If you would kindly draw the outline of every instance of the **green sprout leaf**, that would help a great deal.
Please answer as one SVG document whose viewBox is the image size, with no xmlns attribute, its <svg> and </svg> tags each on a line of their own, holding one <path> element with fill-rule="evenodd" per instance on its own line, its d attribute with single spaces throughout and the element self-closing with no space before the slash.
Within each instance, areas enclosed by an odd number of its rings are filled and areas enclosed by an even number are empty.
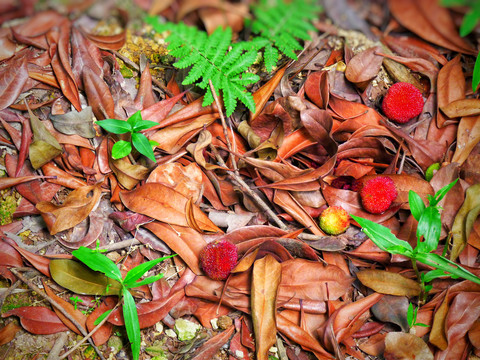
<svg viewBox="0 0 480 360">
<path fill-rule="evenodd" d="M 472 85 L 473 92 L 476 92 L 480 83 L 480 54 L 478 54 L 477 57 L 474 68 L 473 72 Z"/>
<path fill-rule="evenodd" d="M 424 236 L 424 241 L 418 245 L 419 249 L 423 252 L 430 252 L 437 248 L 440 236 L 441 230 L 441 217 L 439 212 L 436 207 L 427 207 L 421 216 L 417 228 L 417 237 L 420 241 L 421 236 Z"/>
<path fill-rule="evenodd" d="M 123 284 L 128 287 L 131 287 L 131 285 L 140 286 L 136 282 L 147 272 L 159 263 L 169 258 L 171 258 L 176 255 L 171 255 L 149 261 L 141 264 L 135 267 L 128 272 L 123 281 Z"/>
<path fill-rule="evenodd" d="M 413 191 L 411 189 L 409 192 L 409 203 L 411 212 L 414 218 L 418 221 L 419 221 L 421 216 L 425 210 L 425 205 L 421 197 Z"/>
<path fill-rule="evenodd" d="M 429 265 L 453 275 L 453 276 L 457 276 L 475 283 L 480 284 L 480 278 L 471 273 L 459 265 L 437 254 L 433 253 L 417 253 L 415 257 L 420 262 Z"/>
<path fill-rule="evenodd" d="M 113 145 L 112 150 L 112 158 L 115 159 L 119 159 L 129 155 L 131 153 L 132 147 L 131 143 L 127 141 L 121 140 L 119 140 Z"/>
<path fill-rule="evenodd" d="M 86 265 L 93 270 L 102 272 L 108 277 L 117 281 L 122 282 L 122 277 L 120 271 L 115 263 L 105 256 L 95 251 L 82 246 L 78 249 L 73 251 L 71 254 L 81 261 Z"/>
<path fill-rule="evenodd" d="M 133 133 L 132 136 L 132 143 L 136 150 L 143 155 L 155 162 L 156 160 L 151 146 L 149 141 L 146 136 L 140 133 Z"/>
<path fill-rule="evenodd" d="M 124 320 L 128 338 L 131 344 L 132 352 L 134 360 L 138 360 L 139 358 L 141 338 L 139 321 L 137 311 L 133 297 L 125 286 L 123 289 L 123 297 L 124 301 L 123 308 L 123 312 Z"/>
<path fill-rule="evenodd" d="M 389 252 L 393 254 L 399 254 L 404 255 L 408 257 L 412 257 L 413 249 L 409 243 L 405 241 L 399 239 L 393 235 L 389 229 L 381 225 L 367 219 L 362 218 L 352 215 L 350 215 L 362 228 L 369 238 L 381 249 L 385 251 Z"/>
<path fill-rule="evenodd" d="M 132 127 L 130 123 L 127 121 L 120 120 L 114 119 L 108 119 L 104 120 L 100 120 L 95 123 L 107 131 L 116 134 L 121 134 L 128 133 L 132 131 Z"/>
<path fill-rule="evenodd" d="M 96 326 L 102 322 L 104 318 L 105 318 L 114 310 L 112 309 L 106 311 L 102 314 L 94 321 L 94 325 Z"/>
</svg>

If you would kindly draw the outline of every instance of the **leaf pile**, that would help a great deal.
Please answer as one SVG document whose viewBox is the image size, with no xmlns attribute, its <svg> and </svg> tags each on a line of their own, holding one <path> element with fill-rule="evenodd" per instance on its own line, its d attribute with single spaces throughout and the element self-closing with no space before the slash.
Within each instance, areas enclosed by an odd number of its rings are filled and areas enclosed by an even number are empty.
<svg viewBox="0 0 480 360">
<path fill-rule="evenodd" d="M 104 23 L 92 18 L 88 2 L 66 6 L 67 15 L 26 3 L 21 9 L 9 2 L 0 13 L 0 142 L 5 173 L 0 182 L 0 275 L 11 288 L 1 293 L 0 358 L 9 353 L 30 356 L 17 337 L 20 326 L 30 334 L 90 332 L 103 312 L 114 309 L 122 284 L 72 261 L 72 250 L 99 245 L 118 266 L 113 270 L 119 280 L 135 267 L 173 253 L 179 255 L 149 270 L 148 277 L 165 273 L 165 279 L 129 289 L 128 304 L 136 307 L 141 331 L 142 357 L 180 354 L 197 360 L 217 357 L 270 359 L 398 358 L 459 359 L 468 354 L 480 356 L 480 287 L 472 282 L 436 277 L 424 303 L 409 259 L 376 247 L 354 220 L 344 234 L 328 237 L 319 226 L 318 217 L 327 206 L 340 206 L 350 214 L 388 227 L 404 247 L 415 248 L 420 233 L 434 258 L 442 255 L 476 275 L 480 275 L 480 204 L 480 105 L 471 85 L 478 48 L 478 26 L 466 37 L 459 36 L 459 23 L 468 10 L 461 7 L 446 8 L 431 0 L 390 0 L 386 3 L 336 0 L 323 2 L 324 13 L 307 12 L 301 3 L 316 8 L 316 3 L 307 1 L 245 3 L 220 1 L 174 0 L 162 2 L 135 1 L 135 10 L 103 10 Z M 419 117 L 399 126 L 385 117 L 380 104 L 389 86 L 397 82 L 409 82 L 421 91 L 425 104 Z M 226 281 L 211 280 L 201 270 L 198 256 L 207 243 L 226 239 L 237 247 L 239 261 Z M 380 173 L 394 182 L 398 196 L 381 215 L 364 210 L 358 188 Z M 92 349 L 105 358 L 118 356 L 108 342 L 116 326 L 124 326 L 122 307 L 116 307 L 91 338 Z M 419 212 L 433 195 L 459 178 L 439 204 L 442 226 L 430 231 L 419 226 Z M 31 297 L 28 304 L 14 301 L 21 273 L 65 311 Z M 148 12 L 176 31 L 159 35 L 140 23 Z M 153 55 L 137 45 L 152 39 L 167 44 L 164 53 Z M 111 157 L 115 144 L 125 145 L 131 133 L 143 135 L 123 155 Z M 110 134 L 94 122 L 109 119 L 124 129 Z M 183 336 L 187 320 L 201 325 L 188 341 Z M 162 325 L 182 334 L 181 341 L 159 330 Z M 148 158 L 132 148 L 149 148 L 156 145 Z M 225 101 L 216 104 L 208 81 Z M 409 190 L 416 192 L 415 208 L 409 209 Z M 266 3 L 274 6 L 276 16 L 267 15 Z M 80 347 L 73 356 L 91 356 Z M 428 265 L 418 264 L 423 273 L 432 270 Z M 25 267 L 39 270 L 27 277 Z M 197 95 L 198 88 L 208 90 L 204 97 Z M 248 109 L 235 106 L 241 101 Z"/>
</svg>

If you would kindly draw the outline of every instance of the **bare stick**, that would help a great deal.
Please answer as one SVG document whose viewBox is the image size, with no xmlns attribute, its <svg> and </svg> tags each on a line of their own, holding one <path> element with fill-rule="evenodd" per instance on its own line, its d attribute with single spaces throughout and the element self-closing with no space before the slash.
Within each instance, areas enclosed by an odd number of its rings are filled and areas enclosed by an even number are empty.
<svg viewBox="0 0 480 360">
<path fill-rule="evenodd" d="M 220 102 L 216 93 L 215 89 L 211 80 L 209 80 L 209 83 L 211 91 L 218 109 L 219 109 L 219 113 L 223 129 L 224 134 L 229 152 L 230 160 L 231 160 L 234 171 L 237 173 L 238 169 L 234 156 L 231 150 L 236 151 L 236 149 L 232 149 L 232 146 L 229 139 L 226 121 L 223 112 Z M 232 138 L 233 136 L 233 130 L 232 132 Z"/>
<path fill-rule="evenodd" d="M 19 279 L 27 285 L 31 289 L 57 309 L 70 321 L 76 326 L 83 336 L 87 336 L 87 333 L 80 323 L 79 325 L 77 320 L 72 317 L 65 309 L 54 300 L 47 295 L 30 280 L 23 276 L 18 270 L 14 268 L 8 269 Z M 106 360 L 101 352 L 90 338 L 88 340 L 90 344 L 95 350 L 97 354 L 102 360 Z"/>
<path fill-rule="evenodd" d="M 121 302 L 123 302 L 123 297 L 116 305 L 112 310 L 98 325 L 80 341 L 73 346 L 70 350 L 65 353 L 60 357 L 57 359 L 60 360 L 64 359 L 67 357 L 82 345 L 85 341 L 89 340 L 92 335 L 105 323 L 113 312 L 115 310 L 120 306 Z"/>
<path fill-rule="evenodd" d="M 250 196 L 261 209 L 283 230 L 288 230 L 288 228 L 282 221 L 273 211 L 263 200 L 263 199 L 250 188 L 240 176 L 240 175 L 231 170 L 227 170 L 228 174 L 232 179 L 241 189 L 245 193 Z M 221 166 L 226 167 L 226 165 L 224 161 L 219 154 L 216 148 L 212 145 L 210 145 L 210 148 L 214 154 L 218 162 Z"/>
</svg>

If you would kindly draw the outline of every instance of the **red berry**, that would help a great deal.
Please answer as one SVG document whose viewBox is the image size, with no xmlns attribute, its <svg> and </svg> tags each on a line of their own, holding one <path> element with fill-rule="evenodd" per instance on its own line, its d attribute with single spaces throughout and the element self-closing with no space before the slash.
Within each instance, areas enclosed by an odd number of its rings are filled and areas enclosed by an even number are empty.
<svg viewBox="0 0 480 360">
<path fill-rule="evenodd" d="M 391 204 L 397 197 L 397 191 L 394 183 L 391 178 L 384 176 L 379 176 L 365 182 L 360 192 L 360 195 L 364 209 L 373 214 L 378 214 L 382 213 L 389 208 Z"/>
<path fill-rule="evenodd" d="M 416 87 L 409 83 L 403 82 L 399 82 L 391 86 L 388 91 L 383 100 L 382 107 L 383 112 L 389 119 L 398 123 L 405 123 L 417 116 L 423 111 L 424 101 L 421 92 Z"/>
<path fill-rule="evenodd" d="M 208 244 L 201 252 L 199 257 L 201 266 L 206 275 L 215 280 L 225 280 L 236 265 L 237 261 L 237 249 L 235 245 L 229 241 L 225 240 L 215 241 Z"/>
<path fill-rule="evenodd" d="M 346 210 L 341 207 L 337 206 L 330 206 L 322 212 L 319 218 L 319 224 L 322 230 L 326 233 L 330 235 L 338 235 L 346 231 L 350 224 L 349 215 Z"/>
</svg>

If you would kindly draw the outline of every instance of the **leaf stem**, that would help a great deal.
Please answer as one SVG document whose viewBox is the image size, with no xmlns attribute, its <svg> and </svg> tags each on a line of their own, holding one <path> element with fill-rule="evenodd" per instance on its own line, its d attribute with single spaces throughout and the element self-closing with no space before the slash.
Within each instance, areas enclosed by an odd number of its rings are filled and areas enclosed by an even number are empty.
<svg viewBox="0 0 480 360">
<path fill-rule="evenodd" d="M 418 306 L 419 306 L 423 305 L 426 301 L 426 297 L 427 295 L 425 289 L 425 284 L 422 278 L 418 268 L 416 259 L 413 256 L 411 259 L 412 265 L 417 277 L 417 282 L 418 280 L 421 290 L 421 292 L 419 297 Z"/>
</svg>

